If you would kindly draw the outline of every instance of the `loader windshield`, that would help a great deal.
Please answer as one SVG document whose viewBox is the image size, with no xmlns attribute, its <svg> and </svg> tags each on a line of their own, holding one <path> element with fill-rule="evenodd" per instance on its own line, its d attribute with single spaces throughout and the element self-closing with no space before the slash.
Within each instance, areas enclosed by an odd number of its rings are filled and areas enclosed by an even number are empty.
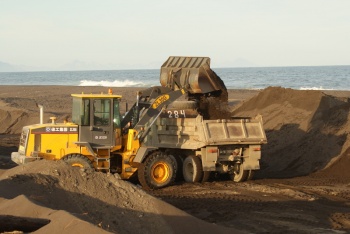
<svg viewBox="0 0 350 234">
<path fill-rule="evenodd" d="M 95 99 L 94 102 L 94 115 L 93 113 L 94 121 L 94 125 L 97 126 L 109 126 L 110 124 L 110 99 Z"/>
</svg>

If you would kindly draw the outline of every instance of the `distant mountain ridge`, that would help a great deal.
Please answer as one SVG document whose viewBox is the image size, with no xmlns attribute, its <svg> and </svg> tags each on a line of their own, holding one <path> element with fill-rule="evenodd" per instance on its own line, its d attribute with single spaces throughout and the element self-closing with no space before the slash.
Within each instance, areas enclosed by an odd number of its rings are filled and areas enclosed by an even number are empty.
<svg viewBox="0 0 350 234">
<path fill-rule="evenodd" d="M 1 62 L 0 60 L 0 72 L 15 72 L 20 71 L 22 70 L 17 67 L 17 66 L 9 64 L 10 63 Z"/>
</svg>

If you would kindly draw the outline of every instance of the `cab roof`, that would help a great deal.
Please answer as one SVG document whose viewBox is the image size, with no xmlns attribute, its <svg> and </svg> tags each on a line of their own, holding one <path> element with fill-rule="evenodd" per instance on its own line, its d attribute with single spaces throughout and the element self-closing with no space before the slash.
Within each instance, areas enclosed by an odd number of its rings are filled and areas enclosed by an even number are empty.
<svg viewBox="0 0 350 234">
<path fill-rule="evenodd" d="M 85 98 L 122 98 L 122 96 L 120 95 L 110 94 L 106 93 L 96 94 L 87 94 L 81 93 L 83 94 L 71 94 L 72 97 Z"/>
</svg>

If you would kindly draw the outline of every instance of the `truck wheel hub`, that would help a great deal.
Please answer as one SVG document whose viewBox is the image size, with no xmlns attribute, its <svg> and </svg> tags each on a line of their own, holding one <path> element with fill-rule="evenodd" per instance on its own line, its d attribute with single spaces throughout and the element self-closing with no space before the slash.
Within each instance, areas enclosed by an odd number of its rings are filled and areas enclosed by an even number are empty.
<svg viewBox="0 0 350 234">
<path fill-rule="evenodd" d="M 151 175 L 153 179 L 154 180 L 158 183 L 161 183 L 167 180 L 168 177 L 169 179 L 169 172 L 170 170 L 167 164 L 162 162 L 155 164 L 152 168 L 152 175 Z"/>
</svg>

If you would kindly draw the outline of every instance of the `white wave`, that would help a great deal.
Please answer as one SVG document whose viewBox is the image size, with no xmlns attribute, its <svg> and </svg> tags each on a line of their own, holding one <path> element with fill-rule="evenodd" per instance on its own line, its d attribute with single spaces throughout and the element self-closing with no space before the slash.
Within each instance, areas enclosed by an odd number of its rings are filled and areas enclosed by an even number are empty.
<svg viewBox="0 0 350 234">
<path fill-rule="evenodd" d="M 300 90 L 335 90 L 333 89 L 326 89 L 321 86 L 319 87 L 301 87 Z"/>
<path fill-rule="evenodd" d="M 100 81 L 86 80 L 81 80 L 79 86 L 94 86 L 113 87 L 131 87 L 140 86 L 144 86 L 146 85 L 142 82 L 138 82 L 127 80 L 119 81 L 121 80 L 108 81 L 104 80 Z"/>
</svg>

